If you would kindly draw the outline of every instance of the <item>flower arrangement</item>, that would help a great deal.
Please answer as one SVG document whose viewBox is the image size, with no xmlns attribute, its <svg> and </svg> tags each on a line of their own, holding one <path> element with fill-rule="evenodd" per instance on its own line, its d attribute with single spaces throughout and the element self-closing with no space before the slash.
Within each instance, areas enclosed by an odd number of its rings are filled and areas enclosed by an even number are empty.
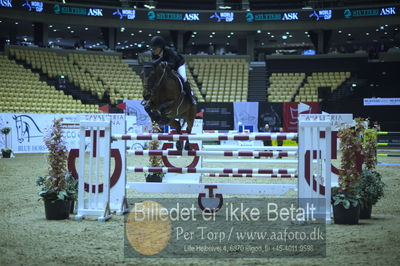
<svg viewBox="0 0 400 266">
<path fill-rule="evenodd" d="M 362 134 L 364 131 L 364 124 L 362 120 L 356 119 L 356 126 L 354 127 L 343 128 L 339 130 L 338 135 L 340 139 L 340 150 L 342 151 L 341 164 L 341 168 L 338 183 L 339 183 L 339 187 L 333 189 L 332 197 L 334 206 L 342 204 L 344 208 L 349 209 L 351 206 L 356 207 L 359 203 L 359 198 L 357 186 L 358 186 L 360 178 L 360 170 L 357 164 L 358 158 L 356 157 L 362 154 Z"/>
<path fill-rule="evenodd" d="M 376 155 L 377 153 L 377 135 L 380 127 L 376 124 L 371 128 L 365 130 L 364 137 L 363 147 L 364 163 L 365 168 L 362 172 L 360 178 L 360 182 L 358 188 L 360 199 L 361 207 L 360 218 L 365 218 L 367 219 L 371 217 L 371 213 L 372 205 L 376 204 L 380 198 L 384 196 L 384 187 L 385 185 L 383 181 L 380 173 L 376 171 L 377 159 Z"/>
<path fill-rule="evenodd" d="M 3 157 L 4 158 L 9 158 L 12 152 L 12 151 L 9 147 L 8 149 L 7 139 L 7 135 L 10 133 L 11 129 L 10 127 L 5 127 L 1 129 L 0 132 L 5 135 L 5 147 L 2 149 L 1 150 Z"/>
<path fill-rule="evenodd" d="M 146 178 L 146 181 L 149 182 L 161 182 L 161 181 L 165 174 L 163 173 L 147 173 L 145 174 Z M 152 167 L 158 167 L 163 166 L 162 160 L 161 156 L 149 156 L 149 160 L 151 168 Z M 160 142 L 157 140 L 154 140 L 150 141 L 148 146 L 150 150 L 156 150 L 159 148 Z M 152 128 L 150 132 L 155 133 L 161 133 L 162 131 L 159 126 L 156 122 L 152 122 Z"/>
<path fill-rule="evenodd" d="M 371 170 L 375 169 L 377 162 L 377 156 L 376 158 L 377 150 L 377 135 L 379 130 L 379 126 L 378 125 L 374 125 L 372 129 L 366 129 L 364 135 L 363 149 L 364 153 L 364 163 L 366 168 L 370 170 Z"/>
<path fill-rule="evenodd" d="M 43 199 L 52 200 L 75 200 L 77 193 L 77 180 L 73 178 L 66 168 L 67 158 L 67 149 L 63 140 L 63 135 L 61 123 L 63 119 L 55 119 L 52 126 L 44 140 L 45 144 L 49 151 L 47 159 L 49 166 L 48 168 L 49 172 L 47 176 L 43 177 L 37 177 L 36 184 L 41 187 L 39 194 Z"/>
</svg>

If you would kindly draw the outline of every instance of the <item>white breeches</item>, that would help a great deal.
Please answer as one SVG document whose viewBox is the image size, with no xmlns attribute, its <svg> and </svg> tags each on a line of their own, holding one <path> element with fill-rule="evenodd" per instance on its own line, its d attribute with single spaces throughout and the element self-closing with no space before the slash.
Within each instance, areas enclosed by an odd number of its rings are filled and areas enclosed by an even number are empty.
<svg viewBox="0 0 400 266">
<path fill-rule="evenodd" d="M 178 68 L 178 72 L 181 77 L 182 77 L 185 83 L 187 80 L 187 78 L 185 64 L 184 64 Z"/>
</svg>

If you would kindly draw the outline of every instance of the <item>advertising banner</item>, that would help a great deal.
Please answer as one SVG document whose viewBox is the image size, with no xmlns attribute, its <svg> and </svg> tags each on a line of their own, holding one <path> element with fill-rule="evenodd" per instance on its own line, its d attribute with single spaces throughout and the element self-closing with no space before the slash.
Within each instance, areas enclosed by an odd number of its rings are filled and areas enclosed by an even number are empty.
<svg viewBox="0 0 400 266">
<path fill-rule="evenodd" d="M 297 132 L 298 124 L 298 115 L 301 114 L 314 114 L 319 113 L 319 103 L 317 102 L 297 103 L 299 102 L 285 102 L 283 105 L 283 109 L 284 127 L 283 131 L 286 132 Z"/>
<path fill-rule="evenodd" d="M 258 132 L 258 102 L 235 102 L 233 103 L 234 107 L 234 129 L 239 131 L 239 125 L 241 125 L 253 128 L 253 132 Z"/>
<path fill-rule="evenodd" d="M 45 153 L 48 151 L 44 143 L 43 139 L 48 133 L 54 119 L 63 118 L 63 132 L 65 144 L 68 150 L 79 148 L 79 120 L 94 121 L 112 121 L 112 128 L 119 131 L 111 133 L 123 133 L 125 128 L 125 114 L 59 114 L 25 113 L 0 113 L 0 128 L 6 127 L 10 127 L 12 131 L 8 134 L 7 141 L 7 147 L 12 149 L 15 154 L 20 153 Z M 5 148 L 6 144 L 5 136 L 1 133 L 0 138 L 0 149 Z"/>
</svg>

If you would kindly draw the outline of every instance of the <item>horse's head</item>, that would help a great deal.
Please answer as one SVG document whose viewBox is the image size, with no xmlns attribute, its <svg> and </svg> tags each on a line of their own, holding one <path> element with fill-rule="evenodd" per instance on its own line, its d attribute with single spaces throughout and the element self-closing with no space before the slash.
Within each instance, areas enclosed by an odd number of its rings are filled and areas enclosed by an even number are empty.
<svg viewBox="0 0 400 266">
<path fill-rule="evenodd" d="M 148 62 L 144 62 L 143 67 L 143 69 L 141 73 L 141 77 L 143 85 L 143 97 L 145 100 L 149 100 L 156 92 L 162 81 L 163 77 L 163 73 L 165 73 L 165 69 L 167 66 L 163 64 L 160 64 L 161 60 L 161 58 L 154 61 Z"/>
</svg>

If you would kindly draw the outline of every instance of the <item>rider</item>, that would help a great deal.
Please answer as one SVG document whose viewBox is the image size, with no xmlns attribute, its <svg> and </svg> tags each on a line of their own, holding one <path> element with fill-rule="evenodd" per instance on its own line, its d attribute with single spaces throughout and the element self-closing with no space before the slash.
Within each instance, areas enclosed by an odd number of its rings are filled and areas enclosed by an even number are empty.
<svg viewBox="0 0 400 266">
<path fill-rule="evenodd" d="M 170 67 L 179 73 L 182 78 L 184 82 L 183 85 L 183 89 L 186 94 L 194 105 L 197 104 L 196 100 L 190 87 L 190 84 L 187 78 L 186 74 L 185 61 L 182 55 L 178 54 L 173 50 L 165 45 L 164 39 L 160 36 L 155 36 L 150 40 L 150 45 L 152 53 L 152 59 L 155 60 L 161 57 L 162 59 L 161 61 L 167 62 Z"/>
</svg>

